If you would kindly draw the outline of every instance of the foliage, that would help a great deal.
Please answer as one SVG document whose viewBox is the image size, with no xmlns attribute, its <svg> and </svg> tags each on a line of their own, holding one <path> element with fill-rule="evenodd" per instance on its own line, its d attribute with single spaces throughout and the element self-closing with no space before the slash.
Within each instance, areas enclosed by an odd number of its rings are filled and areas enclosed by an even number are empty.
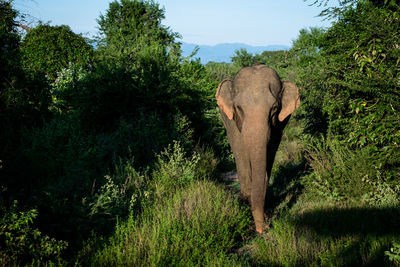
<svg viewBox="0 0 400 267">
<path fill-rule="evenodd" d="M 159 155 L 156 169 L 153 173 L 154 193 L 152 204 L 145 209 L 139 220 L 131 216 L 128 221 L 119 224 L 109 244 L 97 252 L 91 264 L 96 265 L 172 265 L 201 265 L 205 264 L 220 265 L 230 262 L 238 264 L 236 257 L 230 255 L 232 249 L 248 230 L 249 218 L 249 210 L 240 207 L 236 199 L 222 188 L 210 182 L 200 180 L 195 181 L 199 178 L 196 167 L 199 161 L 199 155 L 194 154 L 192 158 L 186 158 L 180 146 L 176 143 Z"/>
<path fill-rule="evenodd" d="M 247 50 L 242 48 L 240 49 L 235 51 L 235 55 L 231 58 L 232 63 L 235 65 L 239 66 L 240 68 L 252 66 L 254 63 L 254 58 L 252 54 L 247 52 Z"/>
<path fill-rule="evenodd" d="M 13 9 L 11 1 L 0 1 L 1 20 L 0 142 L 1 208 L 5 215 L 1 219 L 1 256 L 5 264 L 38 265 L 66 264 L 159 265 L 371 265 L 396 263 L 397 253 L 399 201 L 399 94 L 399 7 L 395 1 L 340 1 L 338 8 L 329 10 L 337 19 L 329 29 L 312 28 L 301 30 L 290 51 L 268 51 L 255 55 L 239 49 L 232 57 L 233 64 L 213 63 L 202 66 L 200 61 L 181 57 L 180 45 L 175 39 L 178 35 L 162 24 L 165 11 L 152 1 L 123 0 L 110 3 L 109 9 L 98 20 L 100 30 L 95 50 L 83 36 L 75 35 L 67 26 L 40 25 L 30 31 L 22 41 L 16 28 L 18 12 Z M 233 169 L 233 158 L 214 98 L 215 90 L 222 79 L 233 78 L 240 67 L 261 63 L 276 69 L 283 79 L 295 81 L 301 90 L 301 104 L 286 128 L 268 189 L 266 204 L 270 229 L 265 235 L 254 237 L 250 234 L 251 216 L 249 208 L 234 195 L 236 183 L 229 187 L 206 180 L 218 180 L 219 172 Z M 17 200 L 26 211 L 21 213 L 12 203 Z M 43 54 L 49 44 L 53 51 Z M 60 55 L 58 49 L 68 53 Z"/>
<path fill-rule="evenodd" d="M 168 46 L 174 43 L 176 37 L 178 37 L 177 33 L 173 33 L 166 27 L 161 24 L 161 20 L 165 18 L 164 10 L 159 8 L 159 5 L 151 1 L 133 0 L 121 0 L 120 2 L 114 1 L 109 4 L 109 8 L 106 15 L 100 15 L 98 21 L 101 38 L 99 45 L 104 48 L 108 47 L 122 54 L 126 54 L 131 48 L 140 45 L 145 46 L 150 45 L 152 41 L 157 41 L 163 46 Z"/>
<path fill-rule="evenodd" d="M 0 219 L 0 263 L 2 266 L 21 265 L 31 264 L 32 265 L 49 265 L 56 264 L 61 266 L 66 264 L 60 257 L 62 251 L 66 249 L 68 243 L 64 241 L 58 241 L 55 239 L 41 233 L 38 229 L 33 227 L 33 221 L 37 218 L 38 214 L 37 210 L 34 209 L 24 212 L 19 211 L 17 202 L 15 201 L 11 207 L 4 214 Z"/>
<path fill-rule="evenodd" d="M 273 220 L 270 230 L 264 235 L 253 240 L 244 250 L 249 252 L 255 265 L 264 264 L 274 266 L 363 266 L 367 265 L 376 266 L 392 266 L 384 256 L 391 242 L 391 238 L 398 238 L 399 232 L 394 224 L 389 223 L 393 220 L 398 220 L 398 209 L 375 209 L 341 205 L 337 203 L 333 204 L 329 201 L 319 202 L 311 202 L 301 198 L 292 209 Z"/>
<path fill-rule="evenodd" d="M 384 171 L 378 157 L 366 148 L 356 151 L 352 151 L 347 145 L 334 140 L 322 140 L 322 142 L 318 141 L 313 145 L 308 145 L 307 150 L 309 164 L 313 171 L 310 175 L 306 177 L 305 182 L 314 193 L 322 194 L 332 200 L 341 200 L 345 199 L 349 201 L 361 202 L 365 202 L 373 206 L 384 206 L 399 205 L 400 192 L 398 184 L 394 184 L 383 175 Z"/>
<path fill-rule="evenodd" d="M 399 51 L 397 47 L 400 7 L 393 3 L 383 4 L 373 1 L 362 1 L 343 12 L 336 23 L 326 31 L 314 29 L 301 32 L 299 39 L 295 41 L 294 48 L 298 49 L 298 63 L 301 68 L 299 75 L 301 87 L 305 88 L 302 95 L 302 105 L 298 117 L 305 123 L 305 132 L 320 140 L 321 145 L 309 151 L 310 164 L 313 169 L 310 180 L 318 184 L 321 178 L 325 184 L 318 190 L 332 196 L 349 199 L 360 199 L 361 195 L 370 204 L 379 206 L 384 204 L 397 205 L 398 192 L 397 191 L 399 167 L 399 132 L 396 126 L 399 122 L 398 80 L 399 76 Z M 321 135 L 327 137 L 321 139 Z"/>
<path fill-rule="evenodd" d="M 85 80 L 90 71 L 85 69 L 77 64 L 72 62 L 69 62 L 68 68 L 64 68 L 59 72 L 58 72 L 55 80 L 51 84 L 50 94 L 51 94 L 52 101 L 50 109 L 54 110 L 60 113 L 72 111 L 78 109 L 79 104 L 79 96 L 82 95 L 82 92 L 85 88 Z"/>
<path fill-rule="evenodd" d="M 13 148 L 18 137 L 16 133 L 20 125 L 21 118 L 20 111 L 26 107 L 26 102 L 22 93 L 23 90 L 15 90 L 15 88 L 21 84 L 21 70 L 19 62 L 20 56 L 20 49 L 19 51 L 20 39 L 16 26 L 18 12 L 12 7 L 12 3 L 8 1 L 2 0 L 0 2 L 0 128 L 2 129 L 0 132 L 0 158 L 4 160 Z"/>
<path fill-rule="evenodd" d="M 393 246 L 389 251 L 385 251 L 385 255 L 387 255 L 390 261 L 394 262 L 396 264 L 400 264 L 400 244 L 395 242 L 393 242 Z"/>
<path fill-rule="evenodd" d="M 115 170 L 113 176 L 107 175 L 104 178 L 106 179 L 106 183 L 100 187 L 94 195 L 83 200 L 84 204 L 89 206 L 89 215 L 91 220 L 95 221 L 104 228 L 108 227 L 115 218 L 126 218 L 130 214 L 133 216 L 140 214 L 149 201 L 150 192 L 149 189 L 149 180 L 146 174 L 142 174 L 135 170 L 133 166 L 133 160 L 128 160 L 125 162 L 120 159 L 119 163 L 115 165 Z"/>
<path fill-rule="evenodd" d="M 235 66 L 231 64 L 227 63 L 208 62 L 205 66 L 205 67 L 207 71 L 210 75 L 212 79 L 219 83 L 220 82 L 228 78 L 233 79 L 236 74 L 240 69 L 240 67 L 236 65 Z"/>
<path fill-rule="evenodd" d="M 352 126 L 355 122 L 347 123 L 346 119 L 355 117 L 358 122 L 362 117 L 377 113 L 377 119 L 380 119 L 379 114 L 385 113 L 387 117 L 395 119 L 398 107 L 398 97 L 395 93 L 398 89 L 398 66 L 399 50 L 395 47 L 398 39 L 399 15 L 399 9 L 394 10 L 376 7 L 372 4 L 367 3 L 358 5 L 356 10 L 351 10 L 346 13 L 346 17 L 328 30 L 321 43 L 321 47 L 325 62 L 324 66 L 329 78 L 325 86 L 328 98 L 335 98 L 341 100 L 334 103 L 324 103 L 324 109 L 327 113 L 331 124 L 330 129 L 333 134 L 346 135 L 355 130 Z M 350 100 L 355 100 L 370 108 L 361 116 L 357 116 L 360 108 L 351 110 L 354 103 Z M 392 127 L 390 133 L 395 136 L 398 132 Z M 364 22 L 369 20 L 371 24 L 367 26 Z M 335 45 L 332 45 L 332 38 L 335 38 Z M 386 145 L 395 144 L 389 140 Z M 362 147 L 366 144 L 358 144 Z M 341 37 L 337 38 L 339 32 Z"/>
<path fill-rule="evenodd" d="M 1 16 L 0 23 L 0 66 L 0 88 L 2 89 L 1 94 L 1 107 L 3 108 L 5 97 L 5 88 L 12 86 L 13 81 L 11 76 L 16 74 L 15 72 L 18 67 L 15 63 L 19 56 L 19 48 L 18 50 L 20 39 L 15 25 L 15 21 L 18 14 L 16 10 L 12 8 L 11 2 L 2 0 L 0 2 L 0 12 Z"/>
<path fill-rule="evenodd" d="M 21 47 L 24 70 L 25 68 L 28 72 L 46 74 L 51 80 L 55 79 L 57 73 L 63 69 L 68 67 L 71 61 L 80 67 L 86 67 L 91 63 L 93 55 L 93 47 L 87 43 L 87 40 L 80 35 L 73 33 L 69 26 L 64 25 L 60 26 L 52 26 L 44 24 L 41 24 L 36 27 L 28 31 L 22 42 Z"/>
<path fill-rule="evenodd" d="M 319 7 L 323 6 L 324 8 L 319 15 L 320 16 L 325 17 L 329 19 L 336 18 L 343 19 L 347 11 L 354 9 L 356 5 L 360 3 L 362 4 L 368 2 L 378 7 L 389 7 L 396 6 L 396 0 L 371 0 L 367 1 L 353 0 L 343 0 L 335 1 L 334 5 L 329 4 L 333 1 L 327 0 L 310 0 L 311 5 L 318 5 Z M 306 1 L 308 0 L 303 0 Z"/>
<path fill-rule="evenodd" d="M 326 98 L 326 93 L 322 89 L 326 81 L 326 77 L 324 75 L 322 63 L 321 64 L 322 58 L 320 54 L 320 50 L 319 41 L 322 37 L 325 31 L 320 28 L 301 29 L 298 37 L 293 43 L 293 47 L 290 51 L 290 53 L 294 59 L 291 63 L 298 67 L 296 68 L 297 76 L 295 80 L 300 88 L 301 100 L 301 107 L 296 114 L 296 118 L 300 119 L 304 124 L 304 133 L 317 137 L 322 134 L 326 134 L 328 126 L 328 121 L 326 111 L 323 110 L 324 99 Z"/>
</svg>

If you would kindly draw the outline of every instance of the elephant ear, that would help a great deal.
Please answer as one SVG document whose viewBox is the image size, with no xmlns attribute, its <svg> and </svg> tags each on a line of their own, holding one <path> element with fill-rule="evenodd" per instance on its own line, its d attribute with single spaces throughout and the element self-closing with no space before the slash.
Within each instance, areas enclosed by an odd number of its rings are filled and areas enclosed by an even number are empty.
<svg viewBox="0 0 400 267">
<path fill-rule="evenodd" d="M 221 111 L 226 114 L 227 117 L 231 120 L 233 119 L 234 113 L 232 98 L 232 85 L 233 81 L 230 79 L 226 79 L 220 83 L 217 89 L 216 95 L 215 95 L 217 102 L 218 105 Z"/>
<path fill-rule="evenodd" d="M 300 100 L 298 87 L 292 82 L 287 81 L 283 81 L 282 84 L 282 94 L 281 99 L 282 107 L 278 117 L 280 122 L 284 120 L 293 112 L 300 106 Z"/>
</svg>

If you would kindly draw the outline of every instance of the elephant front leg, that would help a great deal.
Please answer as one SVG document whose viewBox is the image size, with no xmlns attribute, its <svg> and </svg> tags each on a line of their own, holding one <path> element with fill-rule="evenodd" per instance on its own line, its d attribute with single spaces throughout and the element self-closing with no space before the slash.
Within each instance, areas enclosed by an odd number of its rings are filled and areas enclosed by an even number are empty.
<svg viewBox="0 0 400 267">
<path fill-rule="evenodd" d="M 251 171 L 250 162 L 248 156 L 236 161 L 236 165 L 238 173 L 238 177 L 240 185 L 241 193 L 244 199 L 245 199 L 250 202 L 251 200 Z"/>
<path fill-rule="evenodd" d="M 250 202 L 251 194 L 251 167 L 250 160 L 248 152 L 241 139 L 241 136 L 237 136 L 240 137 L 236 139 L 235 150 L 233 150 L 234 153 L 236 166 L 238 175 L 238 179 L 240 184 L 241 194 L 243 198 Z"/>
</svg>

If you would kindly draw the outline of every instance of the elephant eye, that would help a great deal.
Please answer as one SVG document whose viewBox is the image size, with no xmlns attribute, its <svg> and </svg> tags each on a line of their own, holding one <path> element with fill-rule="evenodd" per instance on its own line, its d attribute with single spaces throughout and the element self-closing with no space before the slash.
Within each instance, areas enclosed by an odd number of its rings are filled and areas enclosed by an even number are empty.
<svg viewBox="0 0 400 267">
<path fill-rule="evenodd" d="M 236 108 L 242 117 L 244 114 L 242 107 L 239 105 L 237 105 Z"/>
<path fill-rule="evenodd" d="M 241 133 L 242 128 L 243 118 L 243 111 L 241 107 L 240 106 L 236 106 L 235 108 L 234 106 L 234 120 L 236 123 L 238 129 Z"/>
</svg>

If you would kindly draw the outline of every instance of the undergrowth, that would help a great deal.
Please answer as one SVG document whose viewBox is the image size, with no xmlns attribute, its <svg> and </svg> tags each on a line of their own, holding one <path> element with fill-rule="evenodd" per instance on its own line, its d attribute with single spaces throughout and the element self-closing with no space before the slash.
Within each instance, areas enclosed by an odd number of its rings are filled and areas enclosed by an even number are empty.
<svg viewBox="0 0 400 267">
<path fill-rule="evenodd" d="M 301 137 L 302 125 L 293 119 L 285 131 L 276 159 L 271 181 L 267 193 L 267 222 L 270 228 L 264 234 L 251 240 L 241 248 L 242 253 L 249 256 L 249 261 L 252 265 L 261 266 L 398 266 L 399 252 L 398 241 L 400 237 L 400 197 L 398 184 L 394 183 L 386 176 L 379 163 L 367 149 L 351 150 L 345 145 L 333 140 L 312 141 L 306 136 Z"/>
<path fill-rule="evenodd" d="M 220 185 L 208 180 L 204 180 L 204 176 L 199 176 L 198 165 L 201 161 L 202 156 L 196 152 L 190 157 L 186 157 L 180 145 L 176 143 L 159 155 L 156 167 L 152 174 L 151 196 L 140 216 L 131 215 L 128 220 L 118 223 L 116 230 L 105 246 L 96 252 L 90 262 L 94 266 L 149 266 L 172 265 L 184 266 L 203 265 L 225 265 L 229 263 L 239 266 L 241 261 L 235 251 L 241 243 L 249 234 L 251 220 L 249 208 L 239 204 L 237 197 Z"/>
</svg>

